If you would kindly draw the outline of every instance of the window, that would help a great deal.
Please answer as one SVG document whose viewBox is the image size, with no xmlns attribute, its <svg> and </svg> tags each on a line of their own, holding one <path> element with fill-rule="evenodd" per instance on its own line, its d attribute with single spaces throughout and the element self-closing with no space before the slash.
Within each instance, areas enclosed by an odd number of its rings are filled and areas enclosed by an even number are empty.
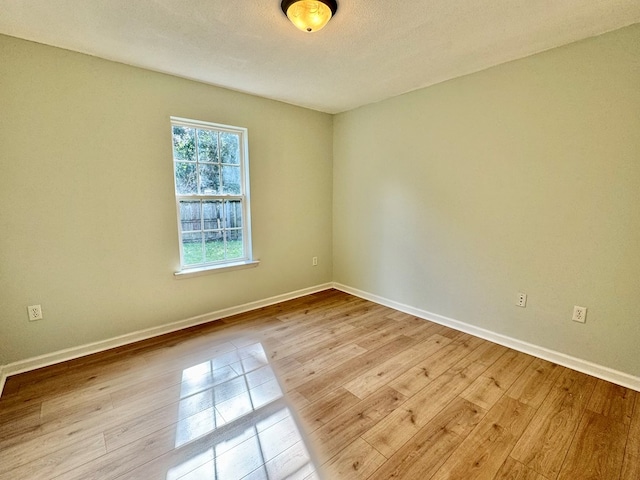
<svg viewBox="0 0 640 480">
<path fill-rule="evenodd" d="M 171 117 L 176 207 L 180 241 L 181 273 L 234 265 L 252 264 L 250 229 L 248 164 L 247 147 L 247 129 L 220 125 Z"/>
</svg>

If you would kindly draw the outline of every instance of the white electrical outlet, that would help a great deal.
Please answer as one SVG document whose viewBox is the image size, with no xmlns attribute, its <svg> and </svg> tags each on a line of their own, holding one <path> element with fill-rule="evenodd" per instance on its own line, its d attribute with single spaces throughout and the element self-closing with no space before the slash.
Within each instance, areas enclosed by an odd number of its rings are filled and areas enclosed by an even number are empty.
<svg viewBox="0 0 640 480">
<path fill-rule="evenodd" d="M 516 305 L 520 307 L 526 307 L 527 297 L 528 296 L 524 293 L 518 293 Z"/>
<path fill-rule="evenodd" d="M 318 264 L 318 257 L 314 257 L 316 256 L 312 257 L 312 264 L 313 266 L 317 266 Z"/>
<path fill-rule="evenodd" d="M 587 308 L 585 307 L 578 306 L 574 306 L 572 320 L 578 322 L 583 323 L 587 322 L 586 321 Z"/>
<path fill-rule="evenodd" d="M 41 305 L 33 305 L 27 307 L 29 321 L 34 321 L 43 319 Z"/>
</svg>

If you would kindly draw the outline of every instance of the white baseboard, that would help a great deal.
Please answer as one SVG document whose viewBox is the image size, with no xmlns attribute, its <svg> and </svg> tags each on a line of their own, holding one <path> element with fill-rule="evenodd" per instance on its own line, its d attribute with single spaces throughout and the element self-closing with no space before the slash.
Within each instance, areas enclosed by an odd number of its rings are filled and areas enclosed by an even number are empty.
<svg viewBox="0 0 640 480">
<path fill-rule="evenodd" d="M 8 376 L 17 374 L 121 346 L 206 323 L 237 314 L 333 288 L 359 297 L 478 337 L 593 376 L 640 392 L 640 378 L 635 376 L 568 355 L 497 333 L 450 318 L 387 299 L 361 290 L 337 283 L 327 283 L 216 311 L 164 325 L 134 332 L 120 336 L 11 363 L 0 367 L 0 397 Z"/>
<path fill-rule="evenodd" d="M 333 288 L 362 298 L 451 328 L 513 349 L 563 366 L 640 392 L 640 377 L 638 377 L 559 352 L 503 335 L 450 318 L 407 305 L 354 288 L 334 282 Z"/>
<path fill-rule="evenodd" d="M 206 323 L 241 313 L 275 304 L 332 288 L 332 282 L 315 286 L 220 310 L 193 317 L 183 320 L 134 332 L 109 339 L 66 349 L 11 363 L 0 367 L 0 397 L 7 377 L 11 375 L 22 373 L 121 346 Z"/>
<path fill-rule="evenodd" d="M 7 375 L 6 375 L 4 370 L 4 366 L 0 366 L 0 397 L 2 394 L 2 392 L 6 381 Z"/>
</svg>

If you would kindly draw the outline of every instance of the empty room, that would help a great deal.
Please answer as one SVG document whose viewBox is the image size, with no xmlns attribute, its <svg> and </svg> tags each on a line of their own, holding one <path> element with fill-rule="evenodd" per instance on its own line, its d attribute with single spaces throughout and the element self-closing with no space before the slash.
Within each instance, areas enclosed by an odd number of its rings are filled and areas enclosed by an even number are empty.
<svg viewBox="0 0 640 480">
<path fill-rule="evenodd" d="M 0 480 L 391 479 L 640 480 L 640 3 L 635 0 L 596 0 L 479 2 L 350 0 L 155 1 L 0 0 Z"/>
</svg>

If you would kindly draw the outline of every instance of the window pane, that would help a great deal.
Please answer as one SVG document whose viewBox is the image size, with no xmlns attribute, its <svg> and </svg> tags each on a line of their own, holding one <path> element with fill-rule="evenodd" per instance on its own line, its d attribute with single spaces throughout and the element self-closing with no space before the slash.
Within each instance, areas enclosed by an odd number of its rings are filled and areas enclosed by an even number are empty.
<svg viewBox="0 0 640 480">
<path fill-rule="evenodd" d="M 198 233 L 183 233 L 182 236 L 184 261 L 185 265 L 191 265 L 203 263 L 202 235 L 199 231 Z"/>
<path fill-rule="evenodd" d="M 232 194 L 241 194 L 240 185 L 240 167 L 230 166 L 222 166 L 223 182 L 223 193 Z"/>
<path fill-rule="evenodd" d="M 239 135 L 231 133 L 224 132 L 220 132 L 221 150 L 222 156 L 221 163 L 239 164 Z"/>
<path fill-rule="evenodd" d="M 173 126 L 173 151 L 174 159 L 178 161 L 195 161 L 195 130 L 192 128 L 181 126 Z"/>
<path fill-rule="evenodd" d="M 220 178 L 219 165 L 211 164 L 199 164 L 201 194 L 219 194 Z"/>
<path fill-rule="evenodd" d="M 218 131 L 202 130 L 197 130 L 198 146 L 198 160 L 201 162 L 219 162 L 218 153 Z"/>
<path fill-rule="evenodd" d="M 201 230 L 200 201 L 180 201 L 180 214 L 181 230 L 184 232 L 197 230 Z"/>
<path fill-rule="evenodd" d="M 175 164 L 176 190 L 178 194 L 197 194 L 197 169 L 195 163 L 177 162 Z"/>
<path fill-rule="evenodd" d="M 228 228 L 242 228 L 242 204 L 240 200 L 226 200 L 225 203 L 225 218 L 226 222 L 225 227 Z"/>
<path fill-rule="evenodd" d="M 205 230 L 222 229 L 223 227 L 222 201 L 204 201 L 202 207 L 203 211 L 204 225 Z"/>
<path fill-rule="evenodd" d="M 240 258 L 244 257 L 243 244 L 242 232 L 241 228 L 236 230 L 226 230 L 227 238 L 227 259 L 233 259 Z"/>
<path fill-rule="evenodd" d="M 222 232 L 206 232 L 205 235 L 205 239 L 206 261 L 209 262 L 217 261 L 225 259 L 224 245 L 224 241 Z"/>
<path fill-rule="evenodd" d="M 244 196 L 248 174 L 245 129 L 199 121 L 193 121 L 171 117 L 172 127 L 172 145 L 175 188 L 182 259 L 182 267 L 190 268 L 216 264 L 222 265 L 251 257 L 251 252 L 244 251 L 244 240 L 250 227 L 245 215 L 249 210 L 248 200 Z"/>
</svg>

